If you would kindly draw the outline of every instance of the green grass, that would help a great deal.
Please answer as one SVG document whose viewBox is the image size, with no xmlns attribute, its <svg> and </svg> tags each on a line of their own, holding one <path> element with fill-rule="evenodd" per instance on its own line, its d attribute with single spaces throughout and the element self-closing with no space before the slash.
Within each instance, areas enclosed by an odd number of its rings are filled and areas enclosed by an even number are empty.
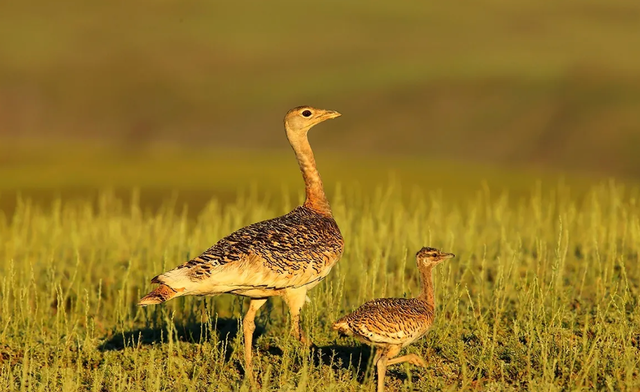
<svg viewBox="0 0 640 392">
<path fill-rule="evenodd" d="M 371 390 L 374 383 L 367 366 L 370 351 L 349 338 L 340 338 L 330 330 L 331 322 L 368 299 L 385 296 L 410 296 L 419 290 L 413 255 L 424 244 L 456 253 L 457 257 L 439 266 L 435 272 L 437 319 L 427 336 L 406 350 L 425 356 L 429 368 L 395 366 L 386 379 L 389 390 L 639 390 L 640 332 L 638 249 L 640 242 L 639 189 L 609 182 L 590 187 L 582 198 L 576 198 L 569 186 L 534 187 L 525 195 L 511 195 L 480 188 L 453 202 L 437 190 L 401 192 L 400 182 L 367 190 L 352 184 L 333 190 L 330 195 L 336 218 L 347 242 L 344 255 L 327 280 L 310 292 L 311 301 L 303 310 L 303 326 L 319 349 L 311 352 L 298 346 L 287 334 L 287 310 L 280 299 L 270 300 L 257 318 L 256 363 L 262 390 L 337 391 Z M 150 277 L 197 254 L 222 236 L 243 225 L 287 212 L 298 200 L 276 190 L 268 200 L 256 192 L 244 192 L 224 207 L 214 198 L 195 218 L 169 202 L 156 211 L 145 210 L 138 202 L 127 203 L 105 191 L 97 199 L 57 199 L 47 207 L 21 199 L 13 214 L 0 214 L 0 390 L 71 391 L 250 390 L 242 372 L 242 345 L 238 327 L 246 302 L 230 295 L 206 299 L 180 298 L 160 306 L 139 309 L 134 303 L 150 288 Z"/>
<path fill-rule="evenodd" d="M 342 111 L 342 118 L 314 129 L 310 137 L 346 244 L 345 255 L 327 280 L 313 290 L 303 314 L 305 328 L 320 350 L 305 351 L 287 336 L 287 312 L 279 298 L 267 303 L 257 320 L 256 363 L 263 390 L 372 390 L 368 349 L 329 331 L 331 322 L 370 298 L 416 294 L 418 282 L 412 255 L 423 245 L 435 246 L 459 255 L 436 270 L 438 318 L 428 336 L 407 350 L 426 356 L 429 368 L 395 367 L 387 379 L 391 390 L 639 390 L 640 342 L 638 247 L 640 240 L 639 186 L 624 179 L 595 185 L 592 178 L 510 170 L 506 166 L 547 167 L 638 176 L 639 81 L 640 39 L 637 27 L 638 3 L 630 0 L 559 2 L 484 0 L 476 4 L 392 3 L 387 1 L 303 3 L 287 0 L 251 4 L 197 0 L 190 2 L 85 2 L 73 0 L 61 5 L 43 1 L 3 4 L 0 21 L 0 390 L 61 391 L 250 390 L 242 375 L 239 322 L 247 303 L 231 295 L 208 299 L 181 298 L 158 307 L 139 309 L 134 304 L 150 287 L 148 278 L 189 258 L 240 226 L 287 212 L 300 201 L 300 177 L 284 139 L 281 120 L 287 108 L 306 103 Z"/>
</svg>

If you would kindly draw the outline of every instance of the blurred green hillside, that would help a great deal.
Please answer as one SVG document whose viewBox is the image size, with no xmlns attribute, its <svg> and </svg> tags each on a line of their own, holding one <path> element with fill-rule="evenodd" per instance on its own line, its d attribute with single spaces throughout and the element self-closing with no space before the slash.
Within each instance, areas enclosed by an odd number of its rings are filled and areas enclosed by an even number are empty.
<svg viewBox="0 0 640 392">
<path fill-rule="evenodd" d="M 5 2 L 0 9 L 0 143 L 8 150 L 82 143 L 105 144 L 141 155 L 158 144 L 240 150 L 287 149 L 280 118 L 292 105 L 309 104 L 339 110 L 345 116 L 311 135 L 315 148 L 346 156 L 386 153 L 442 160 L 640 176 L 640 3 L 634 0 L 588 0 L 573 2 L 484 0 L 470 3 L 394 2 L 374 0 L 364 3 L 336 1 L 304 2 L 281 0 L 268 2 L 172 1 L 48 2 L 37 0 L 29 2 Z"/>
<path fill-rule="evenodd" d="M 59 146 L 52 148 L 0 148 L 3 163 L 0 167 L 0 220 L 4 211 L 10 218 L 18 204 L 29 200 L 39 205 L 47 206 L 60 197 L 66 200 L 86 200 L 87 196 L 98 202 L 106 190 L 125 200 L 134 202 L 155 210 L 169 202 L 181 209 L 187 206 L 189 215 L 196 216 L 213 198 L 225 204 L 247 196 L 280 208 L 283 201 L 303 202 L 303 189 L 302 179 L 293 154 L 288 151 L 228 150 L 199 147 L 189 151 L 156 147 L 147 149 L 142 156 L 129 152 L 84 144 Z M 407 203 L 418 195 L 428 195 L 454 203 L 466 203 L 480 193 L 493 200 L 507 195 L 514 201 L 534 191 L 571 187 L 571 195 L 580 200 L 596 181 L 604 179 L 573 174 L 569 176 L 532 170 L 511 170 L 498 166 L 460 164 L 453 161 L 383 155 L 374 157 L 366 155 L 351 156 L 327 151 L 317 151 L 317 160 L 329 197 L 333 200 L 347 188 L 358 191 L 345 197 L 355 198 L 387 192 L 387 187 L 403 194 Z M 638 185 L 634 179 L 616 179 L 619 185 Z"/>
</svg>

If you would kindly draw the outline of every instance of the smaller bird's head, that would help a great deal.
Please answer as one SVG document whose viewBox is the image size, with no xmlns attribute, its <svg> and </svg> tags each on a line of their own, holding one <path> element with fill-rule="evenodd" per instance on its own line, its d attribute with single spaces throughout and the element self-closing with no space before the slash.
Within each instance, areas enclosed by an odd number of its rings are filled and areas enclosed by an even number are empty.
<svg viewBox="0 0 640 392">
<path fill-rule="evenodd" d="M 426 266 L 432 265 L 436 265 L 440 263 L 445 260 L 455 257 L 455 255 L 451 253 L 446 253 L 434 248 L 428 247 L 424 247 L 419 251 L 417 252 L 416 257 L 418 263 Z"/>
<path fill-rule="evenodd" d="M 305 134 L 311 127 L 324 121 L 338 117 L 341 115 L 339 112 L 330 110 L 319 109 L 309 106 L 300 106 L 290 110 L 285 116 L 284 121 L 288 136 L 292 136 L 300 134 Z"/>
</svg>

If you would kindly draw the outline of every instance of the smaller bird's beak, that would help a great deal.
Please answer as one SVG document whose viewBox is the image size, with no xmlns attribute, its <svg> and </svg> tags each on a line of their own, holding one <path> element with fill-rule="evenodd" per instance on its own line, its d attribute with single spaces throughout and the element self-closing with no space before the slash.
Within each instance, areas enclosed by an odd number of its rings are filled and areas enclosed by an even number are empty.
<svg viewBox="0 0 640 392">
<path fill-rule="evenodd" d="M 449 259 L 455 257 L 455 254 L 451 253 L 441 253 L 440 256 L 442 259 Z"/>
</svg>

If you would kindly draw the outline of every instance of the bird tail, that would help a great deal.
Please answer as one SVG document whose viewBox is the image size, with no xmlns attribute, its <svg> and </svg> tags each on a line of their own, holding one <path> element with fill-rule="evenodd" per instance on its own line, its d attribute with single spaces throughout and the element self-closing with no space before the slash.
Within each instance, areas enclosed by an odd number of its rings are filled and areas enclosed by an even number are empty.
<svg viewBox="0 0 640 392">
<path fill-rule="evenodd" d="M 148 294 L 141 299 L 138 303 L 139 306 L 143 306 L 159 304 L 167 301 L 177 296 L 181 296 L 185 289 L 174 289 L 165 284 L 161 284 Z M 159 282 L 151 281 L 157 283 Z"/>
</svg>

